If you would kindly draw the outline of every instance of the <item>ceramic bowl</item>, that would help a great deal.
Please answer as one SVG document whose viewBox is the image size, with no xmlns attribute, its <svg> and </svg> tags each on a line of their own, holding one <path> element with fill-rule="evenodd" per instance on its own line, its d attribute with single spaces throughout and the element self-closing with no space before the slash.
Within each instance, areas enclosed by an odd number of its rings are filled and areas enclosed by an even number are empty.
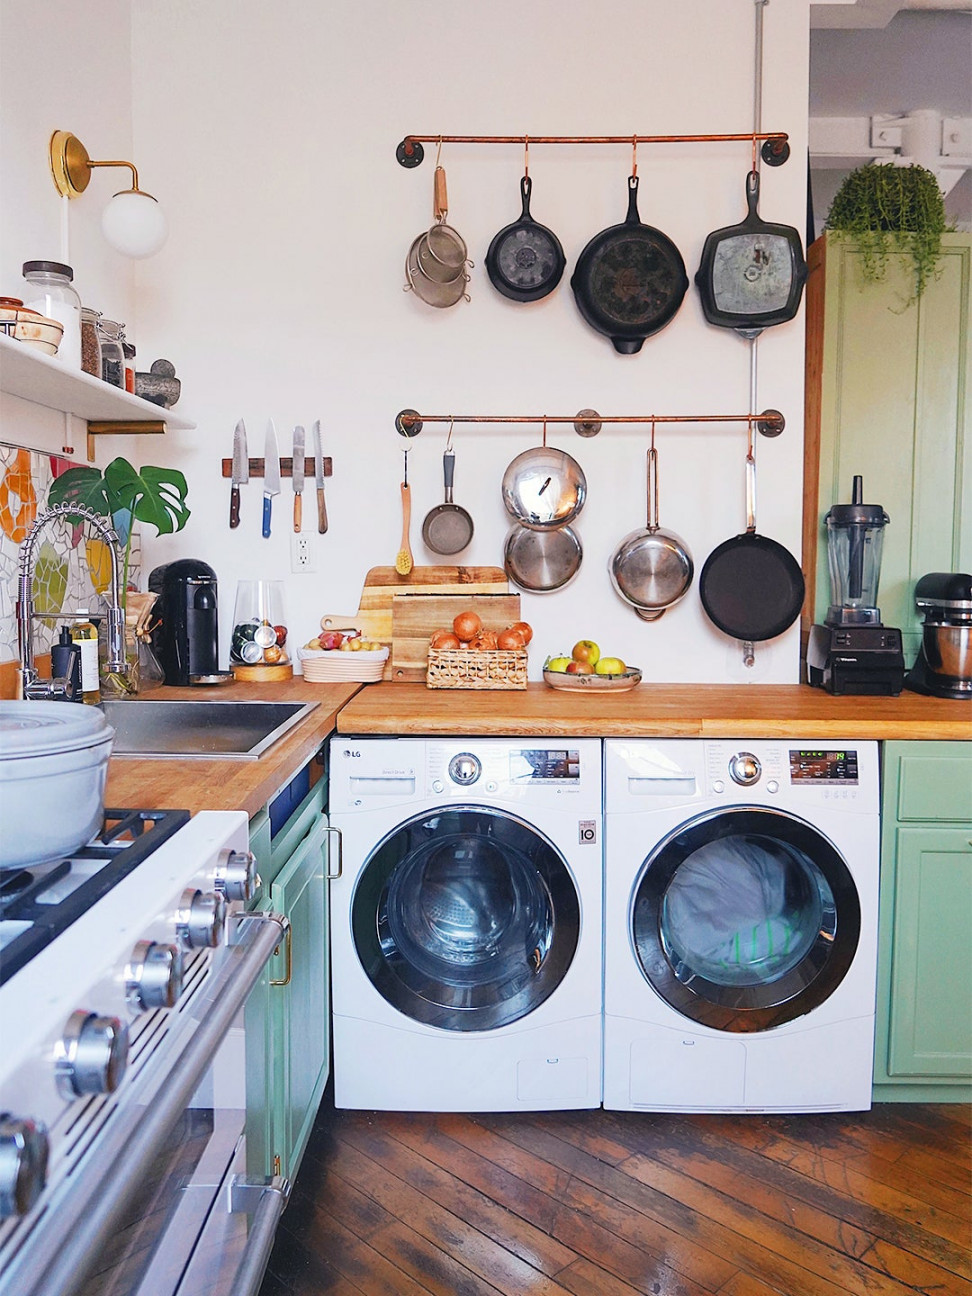
<svg viewBox="0 0 972 1296">
<path fill-rule="evenodd" d="M 47 317 L 21 306 L 0 305 L 0 330 L 6 335 L 31 345 L 48 355 L 56 355 L 63 333 L 63 326 L 60 321 Z"/>
</svg>

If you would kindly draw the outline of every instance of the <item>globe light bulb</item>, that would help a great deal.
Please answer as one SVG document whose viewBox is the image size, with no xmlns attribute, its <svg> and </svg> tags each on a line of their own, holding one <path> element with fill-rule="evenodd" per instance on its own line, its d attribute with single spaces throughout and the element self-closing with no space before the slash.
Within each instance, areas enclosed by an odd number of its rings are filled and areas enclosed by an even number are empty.
<svg viewBox="0 0 972 1296">
<path fill-rule="evenodd" d="M 140 259 L 155 255 L 165 243 L 168 231 L 165 215 L 158 201 L 144 190 L 132 189 L 115 194 L 105 208 L 101 220 L 103 234 L 109 244 L 119 252 L 132 258 Z"/>
</svg>

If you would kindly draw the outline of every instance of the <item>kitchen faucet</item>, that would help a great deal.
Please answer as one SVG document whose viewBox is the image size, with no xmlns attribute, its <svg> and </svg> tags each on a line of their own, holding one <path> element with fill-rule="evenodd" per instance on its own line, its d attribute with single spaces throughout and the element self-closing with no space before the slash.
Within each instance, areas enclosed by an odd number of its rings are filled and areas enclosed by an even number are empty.
<svg viewBox="0 0 972 1296">
<path fill-rule="evenodd" d="M 16 612 L 18 631 L 22 696 L 26 699 L 52 699 L 68 697 L 68 682 L 62 679 L 39 680 L 34 658 L 32 624 L 35 617 L 32 589 L 37 539 L 49 523 L 59 518 L 78 517 L 90 523 L 96 529 L 108 548 L 110 563 L 110 578 L 107 638 L 109 671 L 127 674 L 124 649 L 124 612 L 121 606 L 119 576 L 118 536 L 112 527 L 88 506 L 74 503 L 62 503 L 52 507 L 35 520 L 23 543 L 20 553 Z"/>
</svg>

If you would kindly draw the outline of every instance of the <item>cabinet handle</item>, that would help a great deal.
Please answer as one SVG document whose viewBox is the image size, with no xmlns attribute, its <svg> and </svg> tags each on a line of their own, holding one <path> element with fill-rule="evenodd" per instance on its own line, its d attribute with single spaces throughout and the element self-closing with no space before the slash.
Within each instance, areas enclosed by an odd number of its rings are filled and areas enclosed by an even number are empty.
<svg viewBox="0 0 972 1296">
<path fill-rule="evenodd" d="M 270 986 L 277 987 L 285 986 L 289 984 L 292 978 L 292 928 L 288 925 L 285 932 L 284 945 L 286 965 L 286 971 L 284 979 L 278 979 L 271 977 L 269 982 Z M 273 952 L 275 957 L 279 952 L 280 946 L 278 945 Z"/>
<path fill-rule="evenodd" d="M 329 843 L 328 860 L 329 870 L 326 875 L 328 880 L 336 880 L 342 876 L 343 868 L 343 837 L 340 829 L 330 825 L 325 829 L 328 836 L 335 834 L 337 841 L 337 849 L 335 853 L 333 846 Z M 336 871 L 330 871 L 332 858 L 336 853 L 337 865 Z"/>
</svg>

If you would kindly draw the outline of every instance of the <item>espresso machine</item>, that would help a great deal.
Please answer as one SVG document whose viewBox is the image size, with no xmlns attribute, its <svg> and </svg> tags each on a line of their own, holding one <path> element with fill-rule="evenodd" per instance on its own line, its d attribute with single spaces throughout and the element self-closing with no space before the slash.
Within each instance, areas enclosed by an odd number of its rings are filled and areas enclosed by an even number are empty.
<svg viewBox="0 0 972 1296">
<path fill-rule="evenodd" d="M 152 646 L 164 673 L 164 684 L 182 686 L 212 682 L 218 675 L 217 579 L 214 571 L 207 563 L 194 559 L 181 559 L 153 569 L 148 578 L 148 589 L 160 595 L 153 610 L 161 620 L 153 633 Z"/>
<path fill-rule="evenodd" d="M 884 529 L 890 519 L 880 504 L 863 504 L 862 476 L 854 476 L 852 503 L 833 505 L 826 516 L 831 602 L 823 624 L 811 626 L 807 655 L 808 683 L 836 694 L 899 695 L 903 686 L 905 671 L 901 630 L 882 625 L 877 600 Z"/>
<path fill-rule="evenodd" d="M 913 667 L 905 679 L 905 688 L 922 694 L 957 699 L 972 699 L 972 575 L 965 573 L 935 573 L 923 575 L 916 584 L 914 595 L 916 607 L 923 612 L 922 643 Z"/>
</svg>

